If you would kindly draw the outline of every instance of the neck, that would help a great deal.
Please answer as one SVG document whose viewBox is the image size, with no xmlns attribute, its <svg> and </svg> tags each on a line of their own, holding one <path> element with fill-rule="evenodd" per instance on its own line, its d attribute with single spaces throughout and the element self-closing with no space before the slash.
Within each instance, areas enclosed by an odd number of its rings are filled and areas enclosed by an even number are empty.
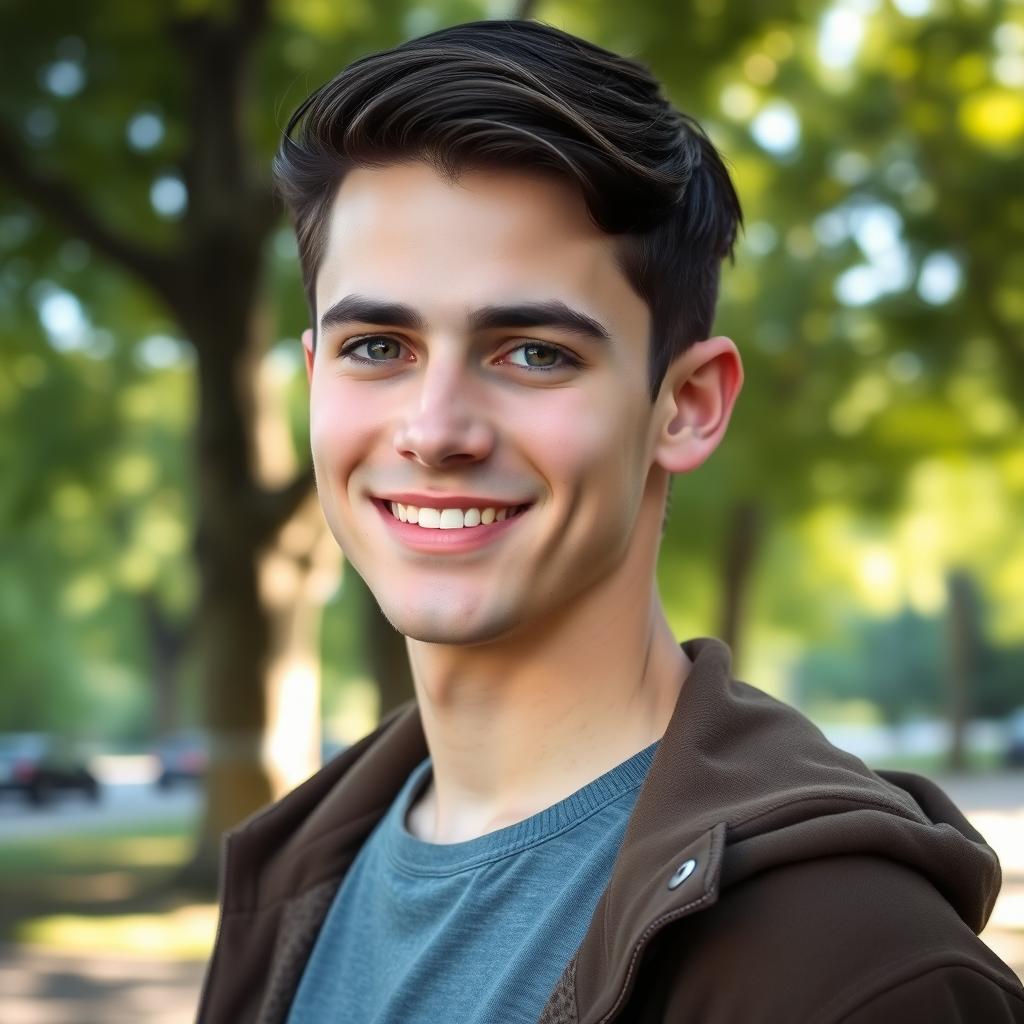
<svg viewBox="0 0 1024 1024">
<path fill-rule="evenodd" d="M 630 574 L 626 568 L 577 600 L 572 608 L 523 634 L 485 645 L 450 646 L 408 641 L 414 681 L 433 769 L 433 782 L 409 815 L 408 828 L 420 838 L 437 843 L 464 841 L 515 823 L 558 802 L 663 736 L 691 664 L 670 631 L 650 573 Z M 628 575 L 645 580 L 643 586 L 629 586 Z"/>
</svg>

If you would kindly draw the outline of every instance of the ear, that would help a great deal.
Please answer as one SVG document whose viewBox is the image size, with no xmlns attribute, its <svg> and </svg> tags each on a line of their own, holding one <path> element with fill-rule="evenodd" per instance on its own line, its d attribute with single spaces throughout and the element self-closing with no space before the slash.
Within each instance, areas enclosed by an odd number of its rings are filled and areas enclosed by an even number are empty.
<svg viewBox="0 0 1024 1024">
<path fill-rule="evenodd" d="M 307 378 L 311 381 L 315 353 L 314 342 L 314 335 L 312 329 L 307 329 L 302 332 L 301 338 L 304 350 L 305 360 L 307 371 Z"/>
<path fill-rule="evenodd" d="M 717 336 L 693 344 L 673 361 L 668 368 L 655 401 L 655 440 L 654 461 L 670 473 L 685 473 L 697 468 L 709 457 L 723 438 L 744 378 L 742 363 L 736 345 L 727 337 Z"/>
</svg>

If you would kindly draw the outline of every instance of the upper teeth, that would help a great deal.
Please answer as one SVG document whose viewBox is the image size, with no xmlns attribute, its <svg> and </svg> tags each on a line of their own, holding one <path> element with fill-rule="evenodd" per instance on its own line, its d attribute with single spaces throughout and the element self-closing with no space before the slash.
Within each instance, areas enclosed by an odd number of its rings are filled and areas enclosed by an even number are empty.
<svg viewBox="0 0 1024 1024">
<path fill-rule="evenodd" d="M 401 504 L 397 502 L 387 502 L 392 514 L 403 522 L 413 523 L 427 529 L 456 529 L 490 524 L 496 521 L 502 521 L 515 512 L 516 507 L 459 509 L 453 508 L 442 509 Z"/>
</svg>

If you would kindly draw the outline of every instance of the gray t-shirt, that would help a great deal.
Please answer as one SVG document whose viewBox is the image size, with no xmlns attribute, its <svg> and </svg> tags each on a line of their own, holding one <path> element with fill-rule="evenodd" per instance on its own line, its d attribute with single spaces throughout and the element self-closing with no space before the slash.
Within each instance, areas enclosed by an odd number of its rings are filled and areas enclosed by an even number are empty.
<svg viewBox="0 0 1024 1024">
<path fill-rule="evenodd" d="M 523 821 L 472 840 L 450 844 L 433 844 L 414 837 L 405 826 L 407 812 L 430 779 L 430 758 L 419 764 L 358 854 L 335 897 L 302 977 L 287 1024 L 436 1024 L 437 1020 L 466 1024 L 534 1024 L 564 968 L 582 940 L 616 859 L 635 800 L 658 747 L 656 742 L 560 802 Z"/>
</svg>

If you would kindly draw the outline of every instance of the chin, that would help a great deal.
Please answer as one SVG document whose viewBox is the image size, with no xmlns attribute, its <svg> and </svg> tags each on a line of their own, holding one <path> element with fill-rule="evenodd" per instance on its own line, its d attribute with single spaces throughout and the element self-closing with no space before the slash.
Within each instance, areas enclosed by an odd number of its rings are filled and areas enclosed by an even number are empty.
<svg viewBox="0 0 1024 1024">
<path fill-rule="evenodd" d="M 484 644 L 506 636 L 515 625 L 515 620 L 505 610 L 481 608 L 479 604 L 471 607 L 436 600 L 417 606 L 406 603 L 393 603 L 379 597 L 378 601 L 383 613 L 393 628 L 408 638 L 425 643 L 456 646 Z"/>
</svg>

